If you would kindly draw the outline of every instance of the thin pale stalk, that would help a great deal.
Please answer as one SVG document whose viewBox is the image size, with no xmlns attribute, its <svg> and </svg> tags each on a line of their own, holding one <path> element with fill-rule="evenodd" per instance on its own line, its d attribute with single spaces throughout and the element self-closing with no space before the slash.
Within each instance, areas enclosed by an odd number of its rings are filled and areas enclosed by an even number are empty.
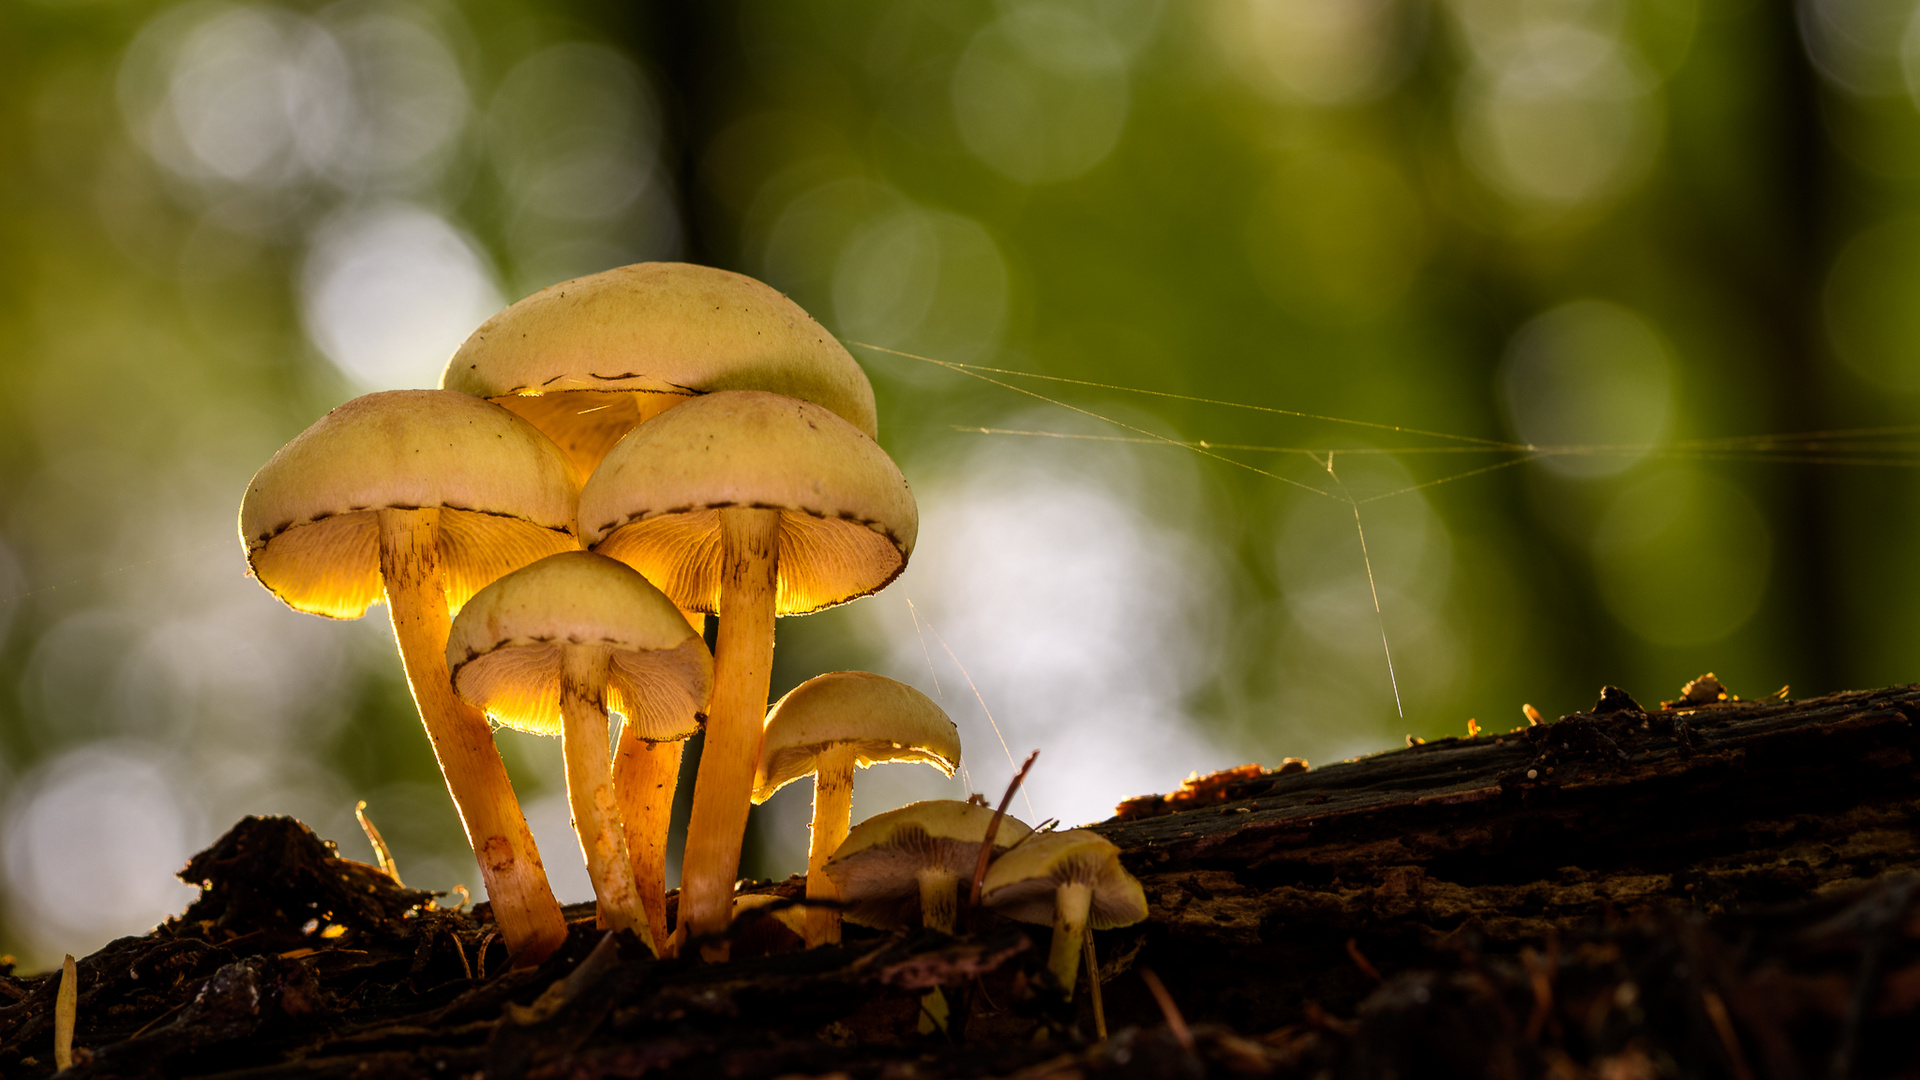
<svg viewBox="0 0 1920 1080">
<path fill-rule="evenodd" d="M 720 511 L 723 567 L 719 604 L 719 633 L 714 652 L 714 690 L 694 794 L 683 861 L 680 918 L 683 934 L 715 938 L 727 929 L 766 712 L 773 654 L 780 511 L 731 507 Z M 723 941 L 706 945 L 702 953 L 708 960 L 725 960 L 728 949 Z"/>
<path fill-rule="evenodd" d="M 639 900 L 613 787 L 604 693 L 611 653 L 605 645 L 569 644 L 562 647 L 563 667 L 560 689 L 560 706 L 563 720 L 562 743 L 570 810 L 596 896 L 599 928 L 613 930 L 632 929 L 652 951 L 658 951 Z"/>
<path fill-rule="evenodd" d="M 535 965 L 556 950 L 566 937 L 564 918 L 548 884 L 538 852 L 483 714 L 454 695 L 444 659 L 450 624 L 438 552 L 439 510 L 380 510 L 380 554 L 383 584 L 399 650 L 416 705 L 476 858 L 506 947 L 519 966 Z"/>
<path fill-rule="evenodd" d="M 665 866 L 670 818 L 685 745 L 684 741 L 650 742 L 635 735 L 630 725 L 624 725 L 614 769 L 615 793 L 624 827 L 635 885 L 654 942 L 665 946 L 669 933 L 666 912 Z"/>
<path fill-rule="evenodd" d="M 834 745 L 822 752 L 816 762 L 815 789 L 807 874 L 806 897 L 810 900 L 839 900 L 838 887 L 824 871 L 825 864 L 850 833 L 852 791 L 856 752 L 853 747 Z M 806 912 L 806 943 L 809 948 L 838 943 L 842 936 L 840 911 L 824 907 L 809 907 Z"/>
<path fill-rule="evenodd" d="M 1092 891 L 1089 885 L 1070 881 L 1057 889 L 1055 920 L 1049 958 L 1049 968 L 1059 981 L 1068 1000 L 1073 995 L 1082 953 L 1082 941 L 1089 915 Z"/>
</svg>

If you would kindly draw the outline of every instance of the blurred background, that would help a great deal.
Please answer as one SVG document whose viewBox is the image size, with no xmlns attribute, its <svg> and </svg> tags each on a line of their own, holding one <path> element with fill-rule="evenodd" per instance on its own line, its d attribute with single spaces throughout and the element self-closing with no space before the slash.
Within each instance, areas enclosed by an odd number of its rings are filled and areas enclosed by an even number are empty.
<svg viewBox="0 0 1920 1080">
<path fill-rule="evenodd" d="M 751 273 L 786 291 L 853 347 L 879 394 L 882 438 L 918 492 L 924 525 L 912 568 L 882 595 L 781 626 L 775 694 L 818 672 L 862 666 L 917 683 L 960 723 L 968 765 L 952 782 L 903 765 L 861 774 L 856 812 L 1006 785 L 1014 758 L 1044 750 L 1016 812 L 1083 823 L 1198 771 L 1296 755 L 1318 764 L 1425 739 L 1581 709 L 1609 682 L 1652 704 L 1709 669 L 1745 696 L 1874 686 L 1916 679 L 1913 425 L 1920 412 L 1920 24 L 1913 0 L 751 0 L 679 5 L 572 2 L 12 0 L 0 6 L 0 748 L 0 945 L 34 968 L 153 925 L 192 897 L 171 873 L 243 813 L 295 813 L 355 858 L 371 858 L 351 811 L 364 798 L 412 886 L 479 885 L 406 691 L 382 610 L 348 624 L 294 614 L 248 580 L 232 522 L 248 476 L 279 446 L 340 401 L 375 389 L 434 385 L 445 357 L 488 313 L 544 285 L 636 260 L 686 259 Z M 565 812 L 557 743 L 502 733 L 503 747 L 563 900 L 591 898 Z M 808 784 L 757 810 L 746 870 L 777 877 L 803 868 Z"/>
</svg>

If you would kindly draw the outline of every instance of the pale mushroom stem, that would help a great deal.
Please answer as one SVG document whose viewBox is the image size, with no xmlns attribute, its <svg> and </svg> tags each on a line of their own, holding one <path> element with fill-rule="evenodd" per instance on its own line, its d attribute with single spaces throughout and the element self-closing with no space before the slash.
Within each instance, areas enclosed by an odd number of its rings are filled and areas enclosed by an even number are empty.
<svg viewBox="0 0 1920 1080">
<path fill-rule="evenodd" d="M 559 702 L 563 721 L 562 746 L 570 810 L 596 896 L 599 928 L 615 930 L 631 929 L 653 952 L 659 952 L 642 908 L 614 795 L 604 694 L 611 656 L 606 645 L 569 644 L 562 647 L 563 661 Z"/>
<path fill-rule="evenodd" d="M 720 510 L 723 567 L 718 603 L 719 633 L 714 652 L 714 690 L 692 804 L 683 864 L 680 909 L 681 933 L 693 936 L 718 936 L 729 926 L 733 891 L 763 733 L 773 655 L 780 514 L 777 510 L 732 507 Z M 710 961 L 726 960 L 728 949 L 723 941 L 706 945 L 702 953 Z"/>
<path fill-rule="evenodd" d="M 816 761 L 814 800 L 805 897 L 810 900 L 838 900 L 839 891 L 824 868 L 829 859 L 845 841 L 851 829 L 851 800 L 857 749 L 846 745 L 832 745 L 820 753 Z M 827 944 L 837 944 L 841 939 L 840 911 L 823 907 L 808 907 L 806 914 L 806 943 L 809 948 Z"/>
<path fill-rule="evenodd" d="M 637 736 L 629 724 L 624 727 L 614 768 L 614 785 L 637 891 L 654 943 L 661 944 L 668 942 L 665 887 L 666 850 L 671 812 L 685 745 L 684 741 L 651 742 Z"/>
<path fill-rule="evenodd" d="M 918 871 L 918 879 L 923 927 L 951 935 L 954 931 L 957 919 L 958 885 L 956 876 L 949 870 L 929 868 Z"/>
<path fill-rule="evenodd" d="M 1057 887 L 1056 907 L 1049 961 L 1049 968 L 1059 980 L 1067 999 L 1073 996 L 1082 950 L 1082 942 L 1089 916 L 1092 894 L 1091 885 L 1069 881 Z"/>
<path fill-rule="evenodd" d="M 565 941 L 565 920 L 546 880 L 544 869 L 484 715 L 454 695 L 444 658 L 450 623 L 439 556 L 439 509 L 379 510 L 379 548 L 383 584 L 396 639 L 416 705 L 475 855 L 506 947 L 519 966 L 541 962 Z"/>
</svg>

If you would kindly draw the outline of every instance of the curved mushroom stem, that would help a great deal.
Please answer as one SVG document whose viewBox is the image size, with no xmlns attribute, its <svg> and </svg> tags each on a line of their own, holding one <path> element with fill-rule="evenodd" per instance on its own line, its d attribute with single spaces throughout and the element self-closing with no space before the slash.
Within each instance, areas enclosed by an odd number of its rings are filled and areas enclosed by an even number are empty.
<svg viewBox="0 0 1920 1080">
<path fill-rule="evenodd" d="M 951 935 L 954 931 L 957 919 L 958 895 L 958 880 L 951 871 L 938 868 L 923 868 L 917 873 L 923 927 Z"/>
<path fill-rule="evenodd" d="M 695 936 L 718 936 L 729 926 L 732 898 L 768 703 L 774 635 L 780 511 L 731 507 L 720 510 L 723 566 L 719 602 L 719 633 L 714 652 L 714 689 L 700 765 L 696 780 L 683 862 L 680 907 L 681 932 Z M 711 961 L 726 960 L 727 948 L 723 942 L 705 946 L 702 954 Z"/>
<path fill-rule="evenodd" d="M 613 930 L 632 929 L 653 952 L 658 952 L 645 912 L 641 908 L 613 788 L 604 693 L 611 653 L 606 645 L 568 644 L 562 646 L 563 665 L 559 702 L 563 721 L 562 744 L 570 811 L 596 895 L 599 927 Z"/>
<path fill-rule="evenodd" d="M 1049 957 L 1049 968 L 1060 982 L 1067 999 L 1072 998 L 1082 952 L 1082 941 L 1089 915 L 1092 892 L 1090 884 L 1068 881 L 1057 888 L 1054 928 Z"/>
<path fill-rule="evenodd" d="M 666 915 L 665 876 L 666 850 L 670 818 L 685 745 L 684 741 L 650 742 L 633 733 L 629 724 L 624 726 L 614 769 L 614 789 L 624 827 L 635 886 L 654 943 L 661 948 L 667 943 L 669 931 Z"/>
<path fill-rule="evenodd" d="M 454 694 L 444 659 L 450 624 L 439 557 L 439 509 L 382 510 L 378 513 L 380 562 L 384 588 L 398 648 L 416 705 L 475 855 L 505 944 L 516 965 L 529 966 L 546 959 L 566 938 L 565 923 L 485 717 Z"/>
<path fill-rule="evenodd" d="M 846 839 L 850 831 L 853 774 L 856 762 L 856 750 L 852 746 L 832 745 L 822 752 L 817 759 L 806 890 L 808 900 L 838 900 L 840 893 L 824 870 L 825 864 Z M 809 948 L 838 943 L 842 937 L 840 911 L 822 907 L 809 907 L 806 912 L 806 943 Z"/>
</svg>

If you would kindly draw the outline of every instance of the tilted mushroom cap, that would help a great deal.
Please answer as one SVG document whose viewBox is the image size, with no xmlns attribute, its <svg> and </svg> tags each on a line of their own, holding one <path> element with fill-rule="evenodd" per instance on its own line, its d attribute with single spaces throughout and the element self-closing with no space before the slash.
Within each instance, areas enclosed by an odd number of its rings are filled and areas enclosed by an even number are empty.
<svg viewBox="0 0 1920 1080">
<path fill-rule="evenodd" d="M 475 595 L 455 621 L 446 649 L 449 670 L 459 695 L 509 727 L 551 736 L 561 733 L 560 686 L 565 645 L 601 645 L 610 650 L 605 704 L 622 715 L 638 736 L 654 741 L 684 738 L 697 730 L 711 690 L 713 664 L 704 643 L 669 600 L 630 567 L 603 556 L 577 551 L 550 556 L 498 580 Z"/>
<path fill-rule="evenodd" d="M 337 618 L 357 618 L 382 595 L 376 512 L 382 509 L 440 508 L 440 556 L 449 606 L 456 610 L 478 589 L 505 574 L 549 554 L 580 547 L 572 531 L 576 488 L 564 455 L 526 421 L 484 400 L 439 389 L 368 394 L 339 406 L 283 447 L 252 479 L 240 509 L 239 530 L 254 575 L 282 601 L 299 610 Z"/>
<path fill-rule="evenodd" d="M 924 869 L 943 870 L 969 883 L 976 868 L 980 846 L 995 812 L 993 808 L 959 800 L 927 800 L 879 814 L 855 825 L 824 869 L 839 889 L 841 899 L 852 905 L 843 917 L 859 925 L 886 928 L 918 925 L 920 897 L 918 875 Z M 1002 851 L 1028 837 L 1031 828 L 1008 814 L 1002 818 L 994 840 L 995 851 Z"/>
<path fill-rule="evenodd" d="M 829 410 L 808 402 L 756 391 L 727 391 L 696 398 L 636 428 L 611 451 L 581 493 L 580 518 L 587 545 L 636 568 L 685 610 L 715 612 L 721 574 L 720 510 L 730 506 L 782 510 L 776 607 L 779 615 L 810 612 L 878 591 L 903 570 L 917 535 L 917 508 L 903 475 L 877 444 Z"/>
<path fill-rule="evenodd" d="M 441 387 L 496 400 L 534 423 L 572 453 L 591 446 L 595 457 L 641 418 L 628 391 L 686 395 L 733 389 L 762 390 L 813 402 L 833 411 L 871 438 L 877 437 L 875 398 L 865 374 L 844 348 L 799 306 L 761 281 L 719 269 L 682 263 L 654 262 L 621 267 L 554 285 L 517 302 L 486 321 L 452 356 L 442 377 Z"/>
<path fill-rule="evenodd" d="M 1001 914 L 1022 922 L 1048 924 L 1054 921 L 1057 889 L 1071 882 L 1090 886 L 1092 895 L 1087 927 L 1096 930 L 1131 925 L 1147 918 L 1147 907 L 1142 884 L 1120 865 L 1118 848 L 1105 838 L 1085 829 L 1038 834 L 994 862 L 983 881 L 982 901 Z"/>
<path fill-rule="evenodd" d="M 870 672 L 848 671 L 823 674 L 801 684 L 779 700 L 768 715 L 753 799 L 758 805 L 788 783 L 814 773 L 819 754 L 831 746 L 853 746 L 856 766 L 865 767 L 882 762 L 918 762 L 928 764 L 951 776 L 959 763 L 961 748 L 956 725 L 933 701 L 909 685 Z"/>
</svg>

